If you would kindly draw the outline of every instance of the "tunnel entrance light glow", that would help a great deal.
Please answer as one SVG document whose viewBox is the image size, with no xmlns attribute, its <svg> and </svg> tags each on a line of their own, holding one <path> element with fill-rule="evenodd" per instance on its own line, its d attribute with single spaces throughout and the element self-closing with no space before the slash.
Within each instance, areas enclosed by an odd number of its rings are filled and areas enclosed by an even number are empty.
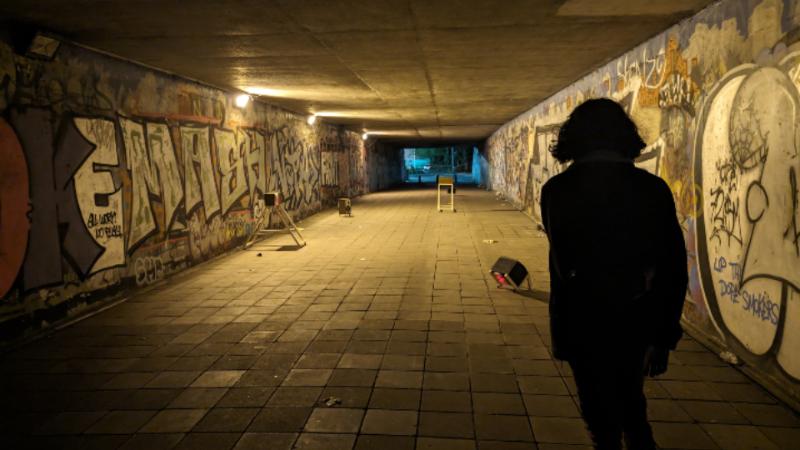
<svg viewBox="0 0 800 450">
<path fill-rule="evenodd" d="M 239 108 L 245 108 L 249 103 L 250 99 L 250 95 L 246 94 L 241 94 L 236 97 L 235 101 L 235 105 Z"/>
</svg>

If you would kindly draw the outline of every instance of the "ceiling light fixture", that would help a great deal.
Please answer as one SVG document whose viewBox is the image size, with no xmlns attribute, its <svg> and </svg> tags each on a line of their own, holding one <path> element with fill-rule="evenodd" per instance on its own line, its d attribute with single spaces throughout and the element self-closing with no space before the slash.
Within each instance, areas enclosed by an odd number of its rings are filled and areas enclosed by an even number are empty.
<svg viewBox="0 0 800 450">
<path fill-rule="evenodd" d="M 308 125 L 314 125 L 317 119 L 317 115 L 316 114 L 312 114 L 308 116 L 307 121 Z"/>
<path fill-rule="evenodd" d="M 54 38 L 43 34 L 41 32 L 37 32 L 33 38 L 27 50 L 27 55 L 50 60 L 52 60 L 61 43 Z"/>
<path fill-rule="evenodd" d="M 246 94 L 241 94 L 236 97 L 235 101 L 235 105 L 239 108 L 245 108 L 248 104 L 250 101 L 250 95 Z"/>
<path fill-rule="evenodd" d="M 367 132 L 365 132 L 362 134 L 362 138 L 364 141 L 368 140 L 369 136 L 369 133 Z"/>
<path fill-rule="evenodd" d="M 250 86 L 246 86 L 241 88 L 242 90 L 253 95 L 259 96 L 274 97 L 285 97 L 289 96 L 290 92 L 285 90 L 264 87 Z"/>
</svg>

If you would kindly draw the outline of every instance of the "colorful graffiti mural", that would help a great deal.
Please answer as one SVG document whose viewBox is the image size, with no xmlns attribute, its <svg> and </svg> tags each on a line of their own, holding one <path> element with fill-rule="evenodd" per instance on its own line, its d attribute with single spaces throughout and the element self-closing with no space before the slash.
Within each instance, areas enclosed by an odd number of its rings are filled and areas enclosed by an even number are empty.
<svg viewBox="0 0 800 450">
<path fill-rule="evenodd" d="M 724 342 L 748 363 L 783 383 L 794 393 L 800 381 L 800 211 L 798 180 L 800 164 L 800 43 L 793 40 L 800 25 L 800 3 L 790 0 L 730 0 L 716 4 L 677 25 L 575 83 L 501 128 L 488 141 L 492 188 L 500 192 L 539 222 L 539 191 L 543 183 L 564 168 L 555 163 L 548 151 L 559 125 L 582 99 L 602 96 L 617 99 L 633 117 L 648 145 L 635 165 L 662 177 L 673 190 L 678 215 L 686 236 L 691 280 L 683 318 L 714 339 Z"/>
<path fill-rule="evenodd" d="M 706 245 L 700 245 L 701 271 L 703 284 L 716 325 L 744 351 L 759 357 L 774 355 L 780 368 L 797 378 L 800 373 L 800 358 L 796 350 L 800 344 L 800 334 L 796 331 L 800 314 L 797 304 L 800 287 L 800 246 L 797 174 L 800 170 L 799 137 L 800 92 L 793 76 L 800 68 L 800 52 L 788 54 L 773 65 L 747 64 L 730 70 L 708 94 L 698 126 L 695 179 L 704 188 L 702 198 L 702 217 L 697 222 L 698 240 Z"/>
<path fill-rule="evenodd" d="M 0 204 L 0 332 L 4 321 L 21 318 L 35 326 L 35 315 L 58 305 L 98 300 L 128 287 L 151 285 L 180 270 L 240 245 L 253 229 L 255 218 L 263 212 L 263 193 L 280 190 L 287 210 L 298 220 L 322 209 L 322 184 L 355 196 L 368 191 L 367 151 L 358 134 L 324 124 L 309 126 L 302 117 L 258 102 L 243 110 L 233 106 L 232 95 L 64 43 L 52 62 L 15 55 L 4 43 L 0 45 Z M 340 144 L 342 158 L 322 157 L 320 141 L 335 135 Z"/>
</svg>

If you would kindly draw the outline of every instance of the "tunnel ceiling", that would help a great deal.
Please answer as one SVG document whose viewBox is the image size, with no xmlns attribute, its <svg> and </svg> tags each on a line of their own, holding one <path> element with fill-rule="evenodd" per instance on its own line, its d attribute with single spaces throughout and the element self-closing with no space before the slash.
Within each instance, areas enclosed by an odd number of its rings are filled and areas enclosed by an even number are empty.
<svg viewBox="0 0 800 450">
<path fill-rule="evenodd" d="M 246 90 L 263 95 L 264 100 L 301 113 L 319 113 L 326 121 L 396 139 L 479 139 L 487 136 L 503 124 L 600 65 L 711 3 L 707 0 L 261 0 L 125 0 L 25 0 L 0 3 L 0 18 L 37 25 L 85 45 L 221 87 Z"/>
</svg>

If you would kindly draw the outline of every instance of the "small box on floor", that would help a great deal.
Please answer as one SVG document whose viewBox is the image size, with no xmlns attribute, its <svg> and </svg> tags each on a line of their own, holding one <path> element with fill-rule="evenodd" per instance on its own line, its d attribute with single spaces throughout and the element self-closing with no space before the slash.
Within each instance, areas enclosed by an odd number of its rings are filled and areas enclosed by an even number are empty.
<svg viewBox="0 0 800 450">
<path fill-rule="evenodd" d="M 344 215 L 351 216 L 351 199 L 344 197 L 338 199 L 338 209 L 339 215 Z"/>
<path fill-rule="evenodd" d="M 524 281 L 528 280 L 528 286 L 530 289 L 530 283 L 528 271 L 519 261 L 506 257 L 500 257 L 492 267 L 491 272 L 499 287 L 509 287 L 515 290 L 519 288 Z"/>
</svg>

